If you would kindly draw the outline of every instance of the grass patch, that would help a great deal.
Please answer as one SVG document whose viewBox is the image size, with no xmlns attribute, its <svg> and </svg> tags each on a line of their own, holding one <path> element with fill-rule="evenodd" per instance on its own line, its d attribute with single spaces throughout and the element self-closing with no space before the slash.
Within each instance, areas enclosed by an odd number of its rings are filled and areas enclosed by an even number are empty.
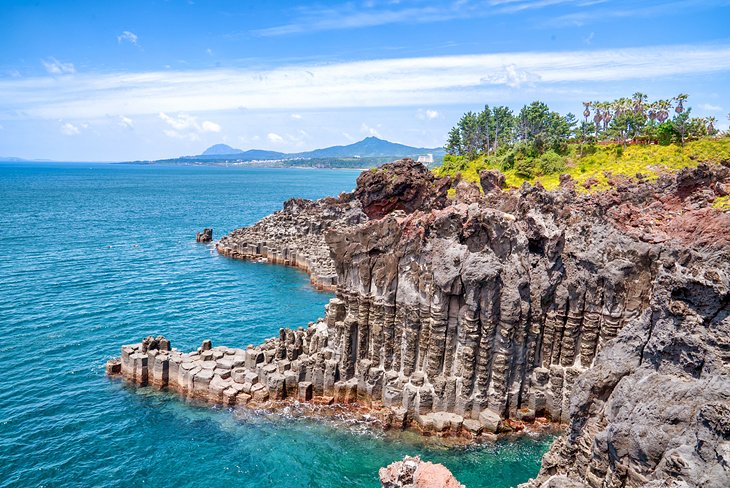
<svg viewBox="0 0 730 488">
<path fill-rule="evenodd" d="M 725 211 L 730 211 L 730 196 L 723 196 L 715 199 L 712 205 L 713 208 L 716 208 Z"/>
<path fill-rule="evenodd" d="M 584 148 L 584 155 L 580 156 L 580 145 L 571 145 L 565 155 L 559 156 L 555 153 L 528 161 L 522 160 L 514 164 L 502 156 L 480 156 L 473 160 L 462 157 L 447 156 L 442 166 L 434 169 L 436 176 L 454 175 L 459 172 L 464 180 L 479 183 L 479 171 L 486 169 L 499 169 L 505 174 L 507 185 L 518 188 L 526 181 L 533 185 L 538 181 L 547 189 L 557 188 L 559 184 L 559 174 L 568 173 L 577 183 L 576 189 L 581 192 L 593 192 L 609 189 L 608 180 L 611 175 L 616 175 L 634 178 L 639 174 L 648 180 L 654 180 L 664 173 L 690 167 L 694 167 L 701 163 L 719 163 L 730 160 L 730 137 L 700 139 L 688 143 L 683 147 L 676 145 L 632 145 L 624 149 L 619 145 L 604 145 Z M 590 179 L 596 182 L 590 189 L 586 189 L 581 185 Z"/>
</svg>

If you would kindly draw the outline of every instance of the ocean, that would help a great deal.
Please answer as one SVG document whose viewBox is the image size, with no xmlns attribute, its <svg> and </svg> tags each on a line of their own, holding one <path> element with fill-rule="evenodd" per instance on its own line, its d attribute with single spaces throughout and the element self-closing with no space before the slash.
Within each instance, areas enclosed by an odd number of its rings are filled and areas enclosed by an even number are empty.
<svg viewBox="0 0 730 488">
<path fill-rule="evenodd" d="M 409 434 L 373 432 L 361 425 L 347 422 L 316 422 L 285 415 L 267 415 L 189 403 L 167 393 L 128 387 L 122 381 L 105 377 L 105 361 L 119 355 L 119 347 L 150 335 L 164 335 L 182 350 L 196 349 L 205 338 L 217 345 L 244 347 L 278 334 L 280 326 L 300 327 L 322 315 L 330 294 L 314 291 L 304 273 L 288 267 L 232 260 L 218 256 L 212 246 L 195 243 L 195 232 L 213 226 L 215 239 L 281 208 L 282 202 L 290 197 L 317 198 L 353 189 L 358 171 L 289 169 L 151 166 L 78 163 L 0 163 L 0 476 L 0 487 L 87 487 L 126 486 L 184 487 L 227 486 L 252 487 L 379 487 L 377 469 L 409 454 L 445 464 L 466 487 L 511 487 L 535 475 L 551 439 L 525 437 L 466 447 L 450 447 Z"/>
</svg>

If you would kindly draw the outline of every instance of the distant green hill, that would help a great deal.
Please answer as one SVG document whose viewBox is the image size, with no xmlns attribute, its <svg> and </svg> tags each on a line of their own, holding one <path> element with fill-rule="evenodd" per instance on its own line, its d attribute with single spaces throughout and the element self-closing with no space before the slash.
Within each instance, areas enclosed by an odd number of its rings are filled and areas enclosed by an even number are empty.
<svg viewBox="0 0 730 488">
<path fill-rule="evenodd" d="M 445 153 L 444 148 L 420 148 L 392 142 L 375 137 L 368 137 L 350 145 L 335 146 L 298 153 L 285 153 L 259 149 L 241 150 L 225 144 L 215 144 L 199 155 L 143 162 L 147 164 L 231 164 L 250 163 L 262 166 L 300 166 L 330 168 L 362 168 L 376 166 L 386 162 L 405 157 L 417 158 L 431 153 L 434 163 L 440 163 Z"/>
</svg>

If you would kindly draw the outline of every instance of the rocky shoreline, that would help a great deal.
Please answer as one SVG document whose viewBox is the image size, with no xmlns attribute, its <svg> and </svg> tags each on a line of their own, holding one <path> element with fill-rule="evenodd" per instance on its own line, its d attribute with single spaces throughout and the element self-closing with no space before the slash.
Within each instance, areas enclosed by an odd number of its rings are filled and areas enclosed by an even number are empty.
<svg viewBox="0 0 730 488">
<path fill-rule="evenodd" d="M 389 428 L 416 428 L 428 434 L 473 437 L 511 429 L 543 417 L 570 426 L 545 457 L 539 477 L 526 486 L 669 486 L 667 480 L 705 487 L 730 486 L 730 347 L 726 339 L 730 336 L 730 214 L 711 208 L 712 200 L 727 191 L 730 169 L 703 165 L 654 180 L 612 180 L 612 190 L 592 195 L 577 194 L 570 178 L 563 179 L 560 190 L 549 192 L 537 185 L 502 191 L 503 180 L 497 172 L 482 172 L 481 186 L 447 178 L 436 179 L 426 168 L 407 159 L 362 173 L 355 192 L 313 202 L 295 199 L 285 203 L 283 210 L 219 240 L 216 246 L 221 255 L 295 266 L 308 272 L 318 287 L 336 291 L 323 320 L 300 329 L 281 329 L 279 337 L 248 349 L 211 348 L 209 343 L 190 353 L 175 352 L 162 337 L 122 348 L 122 360 L 109 363 L 109 371 L 139 385 L 148 384 L 218 403 L 247 406 L 288 400 L 358 405 L 378 414 Z"/>
</svg>

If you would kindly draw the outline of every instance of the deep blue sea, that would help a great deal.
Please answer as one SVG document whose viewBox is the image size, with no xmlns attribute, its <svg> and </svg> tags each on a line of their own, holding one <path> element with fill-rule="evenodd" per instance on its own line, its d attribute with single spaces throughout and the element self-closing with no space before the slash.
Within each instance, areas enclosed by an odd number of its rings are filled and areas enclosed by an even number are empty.
<svg viewBox="0 0 730 488">
<path fill-rule="evenodd" d="M 378 487 L 377 469 L 407 454 L 446 464 L 466 487 L 510 487 L 535 475 L 550 440 L 527 438 L 464 448 L 447 448 L 406 435 L 373 433 L 361 426 L 264 416 L 187 403 L 165 393 L 129 387 L 104 375 L 105 360 L 119 355 L 119 347 L 148 335 L 166 335 L 174 346 L 188 351 L 208 337 L 216 344 L 244 347 L 276 334 L 280 326 L 303 326 L 320 316 L 330 295 L 313 291 L 305 274 L 291 268 L 223 259 L 209 246 L 195 243 L 195 232 L 212 225 L 216 239 L 237 227 L 250 224 L 281 207 L 283 200 L 292 197 L 316 198 L 353 189 L 358 171 L 144 166 L 96 164 L 0 164 L 0 486 L 97 487 L 115 486 L 194 487 L 223 486 L 250 487 Z"/>
</svg>

